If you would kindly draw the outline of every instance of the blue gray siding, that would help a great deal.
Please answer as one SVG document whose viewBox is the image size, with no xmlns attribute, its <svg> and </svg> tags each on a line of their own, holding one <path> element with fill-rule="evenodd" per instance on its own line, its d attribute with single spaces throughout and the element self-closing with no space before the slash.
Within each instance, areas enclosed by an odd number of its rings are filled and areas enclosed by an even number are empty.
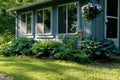
<svg viewBox="0 0 120 80">
<path fill-rule="evenodd" d="M 105 33 L 104 34 L 105 30 L 104 31 L 105 24 L 104 26 L 105 22 L 105 18 L 104 20 L 105 14 L 105 10 L 104 8 L 105 4 L 105 0 L 79 0 L 81 1 L 77 0 L 79 1 L 75 0 L 78 2 L 78 15 L 77 13 L 78 17 L 78 32 L 79 30 L 83 30 L 85 31 L 85 35 L 86 39 L 88 37 L 95 37 L 99 39 L 104 39 Z M 99 16 L 92 21 L 91 23 L 87 23 L 82 17 L 81 11 L 81 7 L 85 4 L 89 2 L 96 3 L 97 3 L 101 5 L 102 5 L 103 9 Z M 52 18 L 51 20 L 52 24 L 51 22 L 52 28 L 52 34 L 44 37 L 49 38 L 50 38 L 49 36 L 54 36 L 52 37 L 51 38 L 51 39 L 53 38 L 55 39 L 57 35 L 58 31 L 57 33 L 57 5 L 65 4 L 66 3 L 71 2 L 69 1 L 65 1 L 63 2 L 55 4 L 54 2 L 54 5 L 52 4 L 47 5 L 46 3 L 47 6 L 43 6 L 44 8 L 47 7 L 51 7 L 52 9 Z M 32 34 L 33 38 L 37 38 L 36 35 L 36 18 L 35 20 L 36 16 L 36 10 L 42 8 L 42 5 L 36 5 L 38 6 L 32 7 L 29 9 L 28 10 L 32 10 L 33 12 L 33 36 Z M 20 37 L 19 34 L 19 20 L 17 20 L 17 38 Z M 21 10 L 19 10 L 18 13 L 26 12 L 27 10 L 25 9 Z M 40 38 L 39 36 L 38 40 Z M 73 2 L 72 0 L 70 1 Z"/>
<path fill-rule="evenodd" d="M 91 28 L 92 31 L 91 32 L 92 36 L 97 38 L 100 39 L 104 39 L 105 35 L 104 31 L 105 33 L 105 27 L 104 29 L 105 25 L 104 26 L 105 22 L 105 12 L 104 8 L 105 10 L 104 5 L 104 0 L 98 0 L 100 1 L 96 3 L 98 3 L 102 6 L 103 10 L 102 11 L 99 15 L 99 16 L 94 19 L 91 26 L 92 30 Z M 94 0 L 94 4 L 95 3 L 97 2 Z"/>
</svg>

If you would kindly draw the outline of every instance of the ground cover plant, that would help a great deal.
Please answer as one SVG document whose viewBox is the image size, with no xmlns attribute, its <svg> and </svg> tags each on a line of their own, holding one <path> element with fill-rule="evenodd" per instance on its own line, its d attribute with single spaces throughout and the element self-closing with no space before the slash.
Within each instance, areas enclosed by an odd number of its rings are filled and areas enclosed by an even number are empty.
<svg viewBox="0 0 120 80">
<path fill-rule="evenodd" d="M 31 58 L 19 56 L 20 57 L 6 57 L 0 56 L 0 73 L 5 74 L 14 80 L 120 80 L 120 61 L 111 63 L 100 63 L 84 64 L 80 64 L 72 62 L 63 61 L 59 60 L 55 60 L 41 59 Z"/>
<path fill-rule="evenodd" d="M 52 56 L 57 52 L 59 52 L 62 46 L 62 43 L 55 41 L 46 41 L 42 40 L 44 41 L 39 41 L 38 43 L 34 44 L 32 50 L 34 54 L 35 52 L 36 57 L 39 58 L 44 57 L 48 57 Z"/>
<path fill-rule="evenodd" d="M 26 38 L 22 38 L 20 39 L 11 41 L 7 43 L 0 45 L 0 53 L 4 55 L 5 56 L 14 56 L 19 55 L 17 56 L 21 55 L 32 56 L 33 55 L 32 50 L 32 48 L 33 44 L 37 41 L 35 41 L 31 39 Z"/>
<path fill-rule="evenodd" d="M 86 53 L 84 51 L 76 50 L 66 49 L 66 50 L 58 52 L 54 55 L 54 59 L 62 60 L 73 61 L 79 63 L 90 63 L 91 61 L 89 58 L 88 54 L 87 56 Z"/>
<path fill-rule="evenodd" d="M 120 54 L 120 50 L 116 47 L 113 41 L 111 40 L 103 39 L 105 40 L 99 40 L 95 38 L 89 38 L 87 39 L 86 39 L 82 41 L 81 42 L 83 51 L 84 51 L 89 55 L 92 60 L 102 59 L 109 58 L 110 58 L 111 53 L 112 54 L 117 54 L 115 55 Z"/>
</svg>

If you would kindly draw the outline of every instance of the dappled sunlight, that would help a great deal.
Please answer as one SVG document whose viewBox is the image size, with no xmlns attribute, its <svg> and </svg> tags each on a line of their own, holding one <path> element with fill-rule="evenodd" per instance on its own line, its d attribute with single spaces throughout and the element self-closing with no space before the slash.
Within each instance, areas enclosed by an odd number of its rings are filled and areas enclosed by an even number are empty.
<svg viewBox="0 0 120 80">
<path fill-rule="evenodd" d="M 0 73 L 3 73 L 11 77 L 15 80 L 111 80 L 118 80 L 120 75 L 120 69 L 118 68 L 114 68 L 110 69 L 105 67 L 98 67 L 94 65 L 86 64 L 80 64 L 72 62 L 63 61 L 59 60 L 49 60 L 39 59 L 24 57 L 0 57 Z"/>
</svg>

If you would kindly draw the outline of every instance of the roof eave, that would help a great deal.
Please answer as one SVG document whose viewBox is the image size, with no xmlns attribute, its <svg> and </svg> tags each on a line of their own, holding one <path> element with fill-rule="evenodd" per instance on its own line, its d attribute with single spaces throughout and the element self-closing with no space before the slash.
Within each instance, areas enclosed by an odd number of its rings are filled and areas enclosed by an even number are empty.
<svg viewBox="0 0 120 80">
<path fill-rule="evenodd" d="M 15 11 L 26 8 L 30 7 L 44 3 L 49 2 L 54 0 L 46 0 L 44 1 L 39 1 L 32 3 L 27 4 L 19 7 L 12 8 L 7 10 L 7 12 Z"/>
</svg>

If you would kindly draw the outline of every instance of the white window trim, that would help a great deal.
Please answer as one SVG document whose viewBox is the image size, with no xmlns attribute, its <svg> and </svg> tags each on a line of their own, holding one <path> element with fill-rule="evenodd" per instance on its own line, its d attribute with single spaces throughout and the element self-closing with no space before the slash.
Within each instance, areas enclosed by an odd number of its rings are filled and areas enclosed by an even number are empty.
<svg viewBox="0 0 120 80">
<path fill-rule="evenodd" d="M 67 30 L 68 26 L 68 12 L 67 8 L 69 8 L 67 6 L 71 4 L 76 3 L 77 5 L 77 17 L 78 15 L 78 5 L 79 7 L 78 2 L 70 2 L 72 3 L 62 4 L 57 6 L 57 29 L 56 27 L 57 31 L 56 29 L 58 35 L 69 34 L 77 34 L 77 30 L 76 31 L 75 33 L 68 33 L 68 28 Z M 66 33 L 58 33 L 58 11 L 59 13 L 58 8 L 62 6 L 66 6 L 66 20 L 67 18 L 66 23 L 67 23 L 66 26 Z M 76 29 L 78 29 L 78 24 L 80 23 L 77 23 L 77 27 Z M 77 22 L 78 22 L 78 16 L 77 18 Z"/>
<path fill-rule="evenodd" d="M 35 28 L 35 32 L 36 36 L 41 36 L 46 35 L 44 36 L 49 35 L 53 34 L 52 33 L 52 8 L 50 7 L 46 8 L 38 9 L 36 11 L 36 20 L 35 24 L 36 24 Z M 43 24 L 44 26 L 44 10 L 46 10 L 47 9 L 51 9 L 50 14 L 50 33 L 45 33 L 44 31 L 45 31 L 43 26 L 43 32 L 42 34 L 37 34 L 37 11 L 38 11 L 42 10 L 43 12 Z"/>
<path fill-rule="evenodd" d="M 25 23 L 26 29 L 25 34 L 21 34 L 21 33 L 19 34 L 24 36 L 27 35 L 33 35 L 33 11 L 28 11 L 30 12 L 25 12 L 20 14 L 20 32 L 21 30 L 21 15 L 25 14 L 26 18 L 25 21 L 26 19 L 26 25 Z M 31 18 L 32 16 L 31 21 L 31 33 L 29 34 L 27 34 L 27 14 L 30 13 L 31 13 Z"/>
<path fill-rule="evenodd" d="M 106 33 L 106 26 L 107 18 L 110 18 L 117 19 L 117 37 L 115 42 L 117 42 L 117 45 L 115 46 L 120 47 L 119 43 L 120 43 L 119 41 L 120 37 L 119 35 L 120 31 L 120 27 L 119 29 L 120 23 L 118 22 L 120 22 L 119 18 L 120 20 L 119 16 L 120 18 L 120 14 L 118 13 L 120 13 L 119 4 L 120 4 L 119 0 L 118 1 L 118 12 L 117 17 L 112 16 L 108 16 L 107 13 L 107 0 L 103 1 L 105 2 L 105 16 L 104 14 L 105 18 L 104 16 L 105 21 L 104 26 L 105 26 L 104 30 L 105 34 L 104 32 L 104 37 L 108 39 L 113 39 L 114 42 L 114 38 L 107 38 Z"/>
</svg>

